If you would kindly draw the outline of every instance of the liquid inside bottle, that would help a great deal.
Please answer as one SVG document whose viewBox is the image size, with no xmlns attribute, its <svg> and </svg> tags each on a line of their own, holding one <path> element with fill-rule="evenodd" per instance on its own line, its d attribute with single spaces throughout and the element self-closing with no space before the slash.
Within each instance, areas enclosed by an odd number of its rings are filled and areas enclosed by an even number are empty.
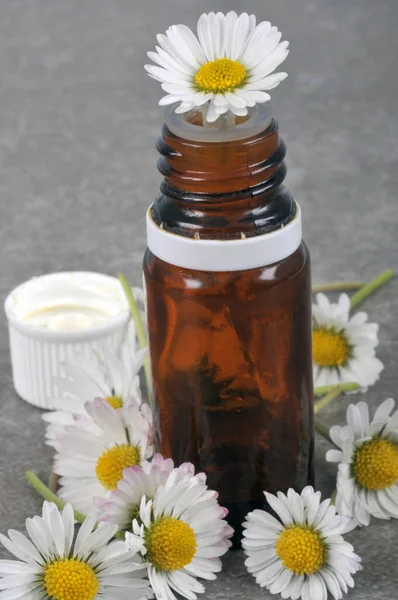
<svg viewBox="0 0 398 600">
<path fill-rule="evenodd" d="M 160 195 L 148 213 L 148 248 L 144 262 L 150 348 L 155 400 L 155 435 L 159 450 L 179 464 L 185 461 L 193 462 L 197 470 L 207 472 L 209 487 L 218 491 L 220 504 L 228 508 L 230 522 L 236 531 L 235 544 L 239 542 L 242 523 L 248 511 L 265 505 L 263 491 L 286 491 L 290 486 L 299 491 L 312 480 L 313 426 L 310 263 L 308 251 L 299 234 L 300 209 L 283 185 L 285 148 L 267 107 L 260 107 L 245 121 L 224 133 L 224 140 L 220 142 L 220 132 L 207 132 L 195 121 L 198 115 L 190 115 L 189 121 L 170 113 L 157 147 L 162 155 L 158 166 L 165 176 Z"/>
</svg>

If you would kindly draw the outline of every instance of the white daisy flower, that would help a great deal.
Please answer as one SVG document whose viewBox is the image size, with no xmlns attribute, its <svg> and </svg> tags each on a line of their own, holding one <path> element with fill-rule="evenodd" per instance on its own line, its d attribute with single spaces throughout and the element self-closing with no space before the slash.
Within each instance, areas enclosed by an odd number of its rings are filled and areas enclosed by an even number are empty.
<svg viewBox="0 0 398 600">
<path fill-rule="evenodd" d="M 378 344 L 378 324 L 367 322 L 368 316 L 365 312 L 358 312 L 350 318 L 350 300 L 346 294 L 341 294 L 338 303 L 334 304 L 329 302 L 328 298 L 323 294 L 317 294 L 317 304 L 313 304 L 313 358 L 314 386 L 318 387 L 351 382 L 356 382 L 364 389 L 378 381 L 383 364 L 375 355 L 375 349 Z"/>
<path fill-rule="evenodd" d="M 349 518 L 337 515 L 335 506 L 330 504 L 330 498 L 321 502 L 321 494 L 308 485 L 300 495 L 291 488 L 286 495 L 280 492 L 276 495 L 265 493 L 266 499 L 278 519 L 261 510 L 256 510 L 249 514 L 244 525 L 244 538 L 242 544 L 248 557 L 245 564 L 260 586 L 268 589 L 271 594 L 281 594 L 282 598 L 296 600 L 326 600 L 329 592 L 337 600 L 341 598 L 348 588 L 354 585 L 352 574 L 361 569 L 359 557 L 355 554 L 352 546 L 342 538 L 342 534 L 354 528 L 352 522 Z"/>
<path fill-rule="evenodd" d="M 335 426 L 330 429 L 330 438 L 340 450 L 329 450 L 326 456 L 328 461 L 339 463 L 338 468 L 336 506 L 339 513 L 356 519 L 359 524 L 368 526 L 371 516 L 383 519 L 398 518 L 398 410 L 391 415 L 395 404 L 391 398 L 383 402 L 376 411 L 370 422 L 368 405 L 364 402 L 360 402 L 356 405 L 351 404 L 347 409 L 347 426 Z"/>
<path fill-rule="evenodd" d="M 264 90 L 271 90 L 288 76 L 282 72 L 271 74 L 288 56 L 288 41 L 280 42 L 282 35 L 276 27 L 265 21 L 256 25 L 256 16 L 243 13 L 239 16 L 233 10 L 226 15 L 219 13 L 202 14 L 197 24 L 197 37 L 186 25 L 173 25 L 167 30 L 165 35 L 158 34 L 156 52 L 149 52 L 148 56 L 156 64 L 144 66 L 151 77 L 161 82 L 163 90 L 168 94 L 159 101 L 162 106 L 181 102 L 175 112 L 183 113 L 208 103 L 207 122 L 214 122 L 221 115 L 229 111 L 238 116 L 247 116 L 249 106 L 269 101 L 270 95 Z"/>
<path fill-rule="evenodd" d="M 188 600 L 196 600 L 197 594 L 205 592 L 204 586 L 195 577 L 211 580 L 216 579 L 216 573 L 221 570 L 221 562 L 219 557 L 225 554 L 231 545 L 229 539 L 233 532 L 224 519 L 228 511 L 218 505 L 216 493 L 206 488 L 206 477 L 203 473 L 189 477 L 181 477 L 179 470 L 175 469 L 168 477 L 166 483 L 158 488 L 153 500 L 142 498 L 139 513 L 132 525 L 133 532 L 126 532 L 126 543 L 132 549 L 139 552 L 148 565 L 149 578 L 156 597 L 160 600 L 176 600 L 173 590 Z"/>
<path fill-rule="evenodd" d="M 124 403 L 140 401 L 141 397 L 138 374 L 142 366 L 147 353 L 147 349 L 137 350 L 135 343 L 135 331 L 134 326 L 129 326 L 127 338 L 115 353 L 105 348 L 100 349 L 91 360 L 83 358 L 75 363 L 64 363 L 63 368 L 67 378 L 57 378 L 58 387 L 68 396 L 51 400 L 54 411 L 44 414 L 42 418 L 48 423 L 46 430 L 46 443 L 52 446 L 65 425 L 73 425 L 75 415 L 88 418 L 85 408 L 85 402 L 98 397 L 105 398 L 110 405 L 119 409 Z"/>
<path fill-rule="evenodd" d="M 72 506 L 68 503 L 60 514 L 55 504 L 44 502 L 41 516 L 26 519 L 26 527 L 29 538 L 14 530 L 9 530 L 8 537 L 0 534 L 0 543 L 19 560 L 0 560 L 0 597 L 4 600 L 92 600 L 96 599 L 117 600 L 139 600 L 152 597 L 148 581 L 145 577 L 147 571 L 136 557 L 134 552 L 121 541 L 110 541 L 118 527 L 103 523 L 95 530 L 95 515 L 91 514 L 82 525 L 76 537 L 74 535 L 74 518 Z"/>
<path fill-rule="evenodd" d="M 118 409 L 113 408 L 103 398 L 86 403 L 85 407 L 95 426 L 95 430 L 85 419 L 77 419 L 74 425 L 67 425 L 53 444 L 57 451 L 54 463 L 54 472 L 60 476 L 60 489 L 58 494 L 64 501 L 69 502 L 78 510 L 85 513 L 93 508 L 93 496 L 106 497 L 116 488 L 125 468 L 138 465 L 152 456 L 153 452 L 152 439 L 152 415 L 148 404 L 129 403 Z"/>
<path fill-rule="evenodd" d="M 121 530 L 126 530 L 132 527 L 132 521 L 138 516 L 142 498 L 145 496 L 147 500 L 154 498 L 158 488 L 166 483 L 167 479 L 174 469 L 174 463 L 172 459 L 164 459 L 161 454 L 156 454 L 151 461 L 145 461 L 140 469 L 137 465 L 123 470 L 123 478 L 118 482 L 117 489 L 111 492 L 109 498 L 102 498 L 94 499 L 95 504 L 102 512 L 100 520 L 117 524 Z M 195 473 L 194 466 L 190 463 L 183 463 L 177 470 L 176 480 L 193 477 Z"/>
</svg>

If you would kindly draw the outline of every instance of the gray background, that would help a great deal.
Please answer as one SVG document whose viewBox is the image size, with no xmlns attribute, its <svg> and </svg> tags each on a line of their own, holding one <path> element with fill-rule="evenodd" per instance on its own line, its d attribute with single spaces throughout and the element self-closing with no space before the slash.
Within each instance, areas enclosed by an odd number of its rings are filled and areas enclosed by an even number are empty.
<svg viewBox="0 0 398 600">
<path fill-rule="evenodd" d="M 156 34 L 177 21 L 193 26 L 201 12 L 216 9 L 255 12 L 260 20 L 272 20 L 291 42 L 292 51 L 285 65 L 290 77 L 272 94 L 274 111 L 288 147 L 288 185 L 303 208 L 306 238 L 312 252 L 314 281 L 371 278 L 387 267 L 397 268 L 397 221 L 396 190 L 398 182 L 397 110 L 398 6 L 397 0 L 253 0 L 249 1 L 171 0 L 0 0 L 0 182 L 1 296 L 32 275 L 66 269 L 96 270 L 114 274 L 121 269 L 136 285 L 140 283 L 141 260 L 145 245 L 144 212 L 157 192 L 160 177 L 156 170 L 154 142 L 162 123 L 162 111 L 157 105 L 161 87 L 144 74 L 145 52 L 154 46 Z M 24 483 L 24 470 L 32 467 L 45 477 L 50 468 L 51 454 L 44 446 L 40 412 L 17 398 L 12 385 L 6 325 L 3 316 L 0 320 L 0 529 L 21 528 L 25 518 L 38 512 L 41 501 Z M 356 577 L 356 587 L 350 596 L 353 600 L 396 598 L 398 579 L 396 567 L 398 523 L 373 522 L 370 527 L 349 535 L 363 559 L 364 571 Z M 372 406 L 395 393 L 397 384 L 398 318 L 398 286 L 395 280 L 365 304 L 371 319 L 381 323 L 379 354 L 386 366 L 381 380 L 366 396 Z M 217 582 L 208 586 L 207 598 L 268 598 L 245 573 L 241 554 L 227 556 L 225 570 Z M 329 495 L 333 488 L 334 467 L 324 462 L 325 444 L 318 440 L 316 462 L 319 488 Z M 327 423 L 341 422 L 350 399 L 345 396 L 323 414 Z"/>
</svg>

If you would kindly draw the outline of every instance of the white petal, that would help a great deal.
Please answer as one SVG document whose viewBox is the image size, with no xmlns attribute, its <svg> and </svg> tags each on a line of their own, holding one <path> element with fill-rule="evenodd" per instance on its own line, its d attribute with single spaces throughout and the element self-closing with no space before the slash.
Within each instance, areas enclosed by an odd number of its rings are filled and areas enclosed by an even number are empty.
<svg viewBox="0 0 398 600">
<path fill-rule="evenodd" d="M 347 422 L 349 426 L 354 432 L 357 439 L 364 437 L 365 433 L 365 428 L 362 419 L 361 414 L 356 405 L 350 404 L 347 409 L 346 416 Z"/>
<path fill-rule="evenodd" d="M 209 105 L 208 111 L 206 116 L 206 120 L 209 122 L 215 122 L 219 116 L 219 115 L 217 112 L 216 107 L 212 101 L 211 101 Z"/>
<path fill-rule="evenodd" d="M 295 522 L 301 524 L 304 522 L 304 504 L 301 496 L 295 492 L 291 487 L 287 493 L 287 497 L 290 504 L 290 511 L 292 515 Z"/>
<path fill-rule="evenodd" d="M 184 571 L 193 576 L 203 578 L 207 580 L 212 580 L 216 579 L 216 573 L 220 572 L 222 568 L 221 560 L 217 558 L 213 559 L 209 559 L 197 558 L 195 557 L 190 564 L 185 567 Z"/>
<path fill-rule="evenodd" d="M 378 422 L 384 423 L 388 418 L 392 410 L 394 409 L 395 403 L 393 399 L 389 398 L 380 404 L 380 405 L 375 412 L 372 423 L 380 423 Z"/>
<path fill-rule="evenodd" d="M 262 80 L 273 72 L 286 58 L 289 52 L 288 48 L 289 42 L 281 42 L 278 46 L 269 56 L 264 63 L 259 65 L 252 70 L 251 75 L 251 81 L 258 80 Z"/>
<path fill-rule="evenodd" d="M 322 578 L 317 573 L 313 573 L 309 578 L 309 590 L 311 599 L 322 600 L 327 600 L 327 591 L 326 586 Z"/>
<path fill-rule="evenodd" d="M 64 551 L 65 555 L 69 555 L 70 549 L 71 549 L 74 537 L 74 514 L 73 509 L 71 504 L 66 504 L 63 510 L 62 514 L 62 518 L 64 530 Z"/>
<path fill-rule="evenodd" d="M 266 498 L 271 507 L 277 514 L 280 518 L 282 522 L 285 526 L 292 524 L 293 520 L 292 514 L 288 508 L 276 497 L 272 494 L 265 492 Z"/>
<path fill-rule="evenodd" d="M 77 554 L 81 554 L 83 545 L 84 545 L 88 537 L 93 530 L 96 524 L 96 515 L 97 517 L 95 510 L 89 514 L 84 522 L 81 526 L 77 535 L 74 546 L 74 552 Z"/>
<path fill-rule="evenodd" d="M 198 21 L 197 28 L 197 35 L 201 46 L 206 56 L 207 61 L 213 61 L 217 58 L 215 54 L 214 47 L 212 32 L 211 24 L 209 20 L 209 16 L 207 14 L 203 13 Z"/>
<path fill-rule="evenodd" d="M 34 561 L 39 563 L 43 561 L 38 553 L 36 548 L 28 538 L 18 531 L 14 530 L 8 530 L 8 536 L 11 541 L 18 549 L 18 555 L 13 552 L 17 557 L 26 556 L 22 559 L 29 562 Z M 7 547 L 4 542 L 6 541 L 2 537 L 2 542 L 5 547 Z"/>
<path fill-rule="evenodd" d="M 342 452 L 338 450 L 331 449 L 333 450 L 328 450 L 326 454 L 326 460 L 329 462 L 334 462 L 338 463 L 342 461 L 343 457 L 343 452 Z"/>
<path fill-rule="evenodd" d="M 187 51 L 193 57 L 190 59 L 190 63 L 197 69 L 205 62 L 206 58 L 203 49 L 197 39 L 195 35 L 191 29 L 184 25 L 177 25 L 176 27 L 179 34 L 183 39 L 186 45 L 184 49 L 184 54 L 187 55 Z"/>
<path fill-rule="evenodd" d="M 273 583 L 270 587 L 269 590 L 271 594 L 278 594 L 282 592 L 289 584 L 294 575 L 291 571 L 286 570 L 281 573 L 281 574 Z"/>
<path fill-rule="evenodd" d="M 265 567 L 261 573 L 257 576 L 256 581 L 261 585 L 269 586 L 282 574 L 285 569 L 281 561 L 278 559 L 273 563 Z"/>
<path fill-rule="evenodd" d="M 225 92 L 225 97 L 231 106 L 239 108 L 245 108 L 246 104 L 245 100 L 231 92 Z"/>
<path fill-rule="evenodd" d="M 169 71 L 175 71 L 187 77 L 192 77 L 193 73 L 187 67 L 176 60 L 168 53 L 160 47 L 158 45 L 156 48 L 157 52 L 149 51 L 147 54 L 150 59 L 158 65 L 163 68 Z"/>
<path fill-rule="evenodd" d="M 357 403 L 357 408 L 361 416 L 362 422 L 365 428 L 369 427 L 369 410 L 368 406 L 366 402 L 361 401 Z"/>
<path fill-rule="evenodd" d="M 227 58 L 231 58 L 230 51 L 231 48 L 235 24 L 238 18 L 237 14 L 233 11 L 231 11 L 225 16 L 224 29 L 224 53 Z"/>
<path fill-rule="evenodd" d="M 300 598 L 304 582 L 304 578 L 303 576 L 300 576 L 296 577 L 292 585 L 290 592 L 290 596 L 292 600 L 298 600 L 298 598 Z"/>
<path fill-rule="evenodd" d="M 245 85 L 243 89 L 250 90 L 270 90 L 275 88 L 287 77 L 287 73 L 283 72 L 279 72 L 262 78 L 251 77 Z"/>
<path fill-rule="evenodd" d="M 39 551 L 43 556 L 47 556 L 52 553 L 53 547 L 51 535 L 47 524 L 40 516 L 36 516 L 31 519 L 29 517 L 26 521 L 26 526 L 29 536 Z M 35 558 L 36 562 L 41 562 L 40 556 Z"/>
<path fill-rule="evenodd" d="M 58 556 L 63 556 L 65 553 L 65 534 L 64 529 L 63 520 L 59 511 L 55 504 L 51 504 L 49 507 L 48 519 L 48 523 L 50 527 L 50 530 L 55 549 Z"/>
<path fill-rule="evenodd" d="M 237 60 L 239 57 L 246 43 L 249 32 L 250 26 L 250 21 L 249 17 L 247 13 L 242 13 L 235 22 L 232 32 L 228 55 L 231 60 Z"/>
<path fill-rule="evenodd" d="M 97 377 L 93 376 L 90 367 L 90 363 L 84 363 L 83 367 L 67 362 L 62 364 L 63 371 L 65 371 L 66 379 L 55 380 L 59 388 L 65 391 L 69 390 L 72 395 L 75 395 L 77 389 L 79 397 L 90 399 L 100 396 L 104 397 L 108 395 L 110 391 L 107 387 L 103 379 L 96 373 Z"/>
<path fill-rule="evenodd" d="M 274 517 L 268 513 L 264 511 L 258 509 L 248 514 L 246 518 L 248 522 L 252 523 L 258 521 L 260 521 L 266 528 L 279 534 L 283 529 L 282 524 Z"/>
<path fill-rule="evenodd" d="M 247 108 L 240 108 L 232 106 L 230 108 L 231 112 L 237 116 L 245 116 L 249 113 L 248 112 Z"/>
<path fill-rule="evenodd" d="M 323 579 L 330 593 L 331 593 L 335 600 L 340 600 L 342 597 L 342 593 L 337 579 L 333 572 L 327 568 L 323 568 L 319 573 Z"/>
<path fill-rule="evenodd" d="M 315 518 L 313 522 L 314 527 L 318 527 L 319 525 L 322 521 L 327 513 L 330 506 L 330 499 L 324 499 L 320 504 Z"/>
<path fill-rule="evenodd" d="M 162 83 L 161 88 L 166 92 L 174 96 L 182 97 L 178 99 L 184 100 L 186 96 L 189 99 L 197 95 L 197 93 L 191 86 L 183 82 L 180 84 L 166 83 Z"/>
<path fill-rule="evenodd" d="M 249 568 L 254 567 L 263 563 L 267 562 L 271 559 L 276 557 L 275 547 L 265 548 L 259 551 L 253 552 L 245 561 L 245 565 Z"/>
<path fill-rule="evenodd" d="M 194 577 L 182 571 L 171 571 L 169 574 L 169 581 L 172 588 L 178 593 L 189 600 L 196 600 L 197 596 L 195 595 L 198 593 L 204 593 L 205 589 L 203 585 L 197 581 Z"/>
<path fill-rule="evenodd" d="M 164 49 L 169 51 L 181 62 L 188 65 L 190 69 L 197 70 L 204 60 L 204 54 L 200 45 L 193 32 L 189 28 L 184 25 L 173 25 L 166 32 L 168 43 Z M 161 40 L 161 36 L 158 36 L 158 40 L 161 45 L 165 43 L 164 39 Z"/>
<path fill-rule="evenodd" d="M 278 32 L 277 28 L 273 27 L 271 32 L 271 23 L 264 21 L 257 26 L 250 34 L 238 60 L 251 69 L 254 67 L 266 57 L 268 53 L 274 49 L 279 42 L 282 34 Z"/>
<path fill-rule="evenodd" d="M 42 571 L 42 567 L 37 564 L 33 563 L 27 563 L 19 561 L 0 559 L 0 574 L 37 574 Z"/>
<path fill-rule="evenodd" d="M 168 35 L 160 34 L 157 36 L 157 40 L 161 48 L 171 55 L 175 60 L 181 63 L 186 66 L 188 70 L 191 69 L 196 72 L 200 65 L 197 61 L 192 55 L 191 51 L 181 51 L 180 49 L 183 44 L 183 39 L 180 40 L 176 47 L 173 42 Z M 180 39 L 183 36 L 179 35 Z M 175 34 L 173 37 L 175 40 Z"/>
<path fill-rule="evenodd" d="M 320 530 L 324 530 L 328 525 L 334 522 L 334 518 L 336 514 L 336 510 L 335 506 L 331 505 L 331 507 L 330 505 L 322 518 L 323 519 L 319 519 L 319 515 L 315 521 L 314 526 L 315 527 Z"/>
<path fill-rule="evenodd" d="M 309 578 L 305 580 L 302 587 L 301 596 L 302 600 L 317 600 L 319 599 L 315 597 L 311 598 L 310 589 L 310 578 Z"/>
<path fill-rule="evenodd" d="M 145 69 L 151 77 L 161 82 L 165 82 L 178 84 L 182 85 L 183 84 L 192 85 L 191 80 L 189 76 L 182 73 L 178 73 L 170 70 L 166 70 L 165 68 L 149 64 L 144 66 Z"/>
<path fill-rule="evenodd" d="M 398 504 L 391 499 L 385 490 L 378 490 L 377 495 L 377 499 L 379 504 L 386 515 L 391 517 L 398 518 Z M 377 512 L 374 516 L 378 516 Z"/>
<path fill-rule="evenodd" d="M 224 543 L 220 543 L 222 544 L 215 545 L 208 547 L 198 547 L 195 556 L 199 558 L 216 558 L 222 556 L 227 552 L 229 547 Z"/>
<path fill-rule="evenodd" d="M 215 58 L 219 58 L 223 57 L 223 23 L 224 19 L 220 18 L 222 17 L 220 13 L 216 14 L 214 12 L 210 12 L 208 16 L 209 20 L 210 28 L 210 32 L 212 39 L 212 45 Z"/>
<path fill-rule="evenodd" d="M 224 106 L 224 105 L 228 106 L 228 101 L 225 95 L 219 93 L 215 95 L 213 99 L 213 102 L 215 106 Z"/>
<path fill-rule="evenodd" d="M 162 600 L 177 600 L 175 596 L 172 592 L 167 581 L 168 577 L 166 573 L 156 571 L 153 567 L 149 567 L 148 572 L 150 582 L 156 597 Z"/>
<path fill-rule="evenodd" d="M 234 91 L 235 95 L 243 98 L 248 106 L 253 106 L 257 103 L 262 103 L 266 102 L 270 100 L 270 95 L 265 92 L 261 91 L 253 90 L 248 90 L 245 88 L 241 88 L 243 89 L 238 89 Z"/>
<path fill-rule="evenodd" d="M 32 584 L 27 584 L 29 585 L 24 585 L 17 588 L 7 590 L 0 592 L 0 600 L 37 600 L 37 595 L 31 594 L 32 590 Z"/>
</svg>

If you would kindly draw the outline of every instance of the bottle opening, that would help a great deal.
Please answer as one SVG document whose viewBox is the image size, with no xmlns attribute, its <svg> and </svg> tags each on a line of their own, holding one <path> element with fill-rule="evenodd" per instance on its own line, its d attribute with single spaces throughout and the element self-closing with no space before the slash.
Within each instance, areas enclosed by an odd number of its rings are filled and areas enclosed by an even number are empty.
<svg viewBox="0 0 398 600">
<path fill-rule="evenodd" d="M 175 113 L 176 104 L 172 105 L 165 110 L 165 122 L 169 130 L 174 134 L 182 138 L 195 141 L 221 143 L 249 138 L 257 135 L 269 127 L 272 120 L 272 111 L 270 103 L 258 104 L 253 107 L 248 109 L 248 115 L 242 117 L 234 115 L 230 112 L 223 115 L 214 123 L 210 123 L 206 121 L 207 104 L 186 113 L 180 114 Z"/>
</svg>

